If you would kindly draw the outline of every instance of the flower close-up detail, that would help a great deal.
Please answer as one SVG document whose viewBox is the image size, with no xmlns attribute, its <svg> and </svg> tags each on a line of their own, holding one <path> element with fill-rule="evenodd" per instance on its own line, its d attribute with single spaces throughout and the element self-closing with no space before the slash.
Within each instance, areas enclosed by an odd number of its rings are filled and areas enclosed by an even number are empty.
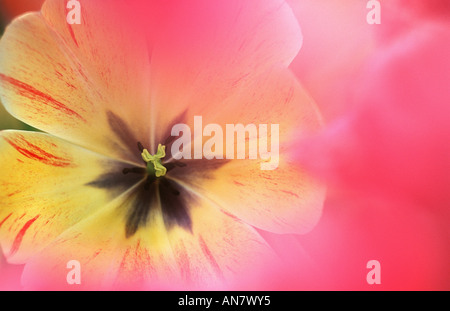
<svg viewBox="0 0 450 311">
<path fill-rule="evenodd" d="M 280 262 L 279 255 L 262 236 L 308 233 L 320 219 L 326 189 L 305 171 L 296 159 L 296 141 L 320 130 L 322 120 L 315 103 L 288 68 L 301 48 L 302 36 L 299 23 L 285 0 L 107 1 L 82 0 L 81 24 L 67 23 L 67 0 L 47 0 L 40 11 L 23 15 L 8 25 L 0 42 L 0 100 L 10 114 L 39 131 L 4 130 L 0 133 L 0 246 L 9 264 L 24 265 L 22 284 L 26 289 L 59 289 L 70 288 L 66 278 L 68 261 L 75 260 L 81 264 L 83 289 L 138 288 L 152 289 L 183 288 L 220 288 L 259 274 Z M 230 147 L 235 151 L 241 148 L 236 141 L 230 145 L 224 136 L 228 124 L 279 126 L 279 137 L 269 130 L 261 138 L 250 135 L 245 140 L 245 151 L 253 145 L 279 145 L 279 153 L 271 157 L 279 163 L 275 169 L 261 170 L 268 158 L 235 159 L 225 156 Z M 173 154 L 175 139 L 173 129 L 179 123 L 192 129 L 192 143 L 183 145 L 183 153 L 197 154 L 199 138 L 203 157 L 180 158 Z M 225 129 L 219 142 L 228 148 L 212 148 L 211 154 L 205 154 L 206 142 L 213 134 L 207 128 L 208 123 Z"/>
<path fill-rule="evenodd" d="M 277 299 L 278 293 L 233 295 L 238 292 L 314 290 L 361 291 L 450 290 L 450 0 L 0 0 L 0 290 L 155 290 L 165 305 L 203 306 L 244 303 L 240 298 L 282 309 L 281 301 L 290 306 L 304 300 L 297 293 Z M 167 296 L 158 291 L 175 291 Z"/>
</svg>

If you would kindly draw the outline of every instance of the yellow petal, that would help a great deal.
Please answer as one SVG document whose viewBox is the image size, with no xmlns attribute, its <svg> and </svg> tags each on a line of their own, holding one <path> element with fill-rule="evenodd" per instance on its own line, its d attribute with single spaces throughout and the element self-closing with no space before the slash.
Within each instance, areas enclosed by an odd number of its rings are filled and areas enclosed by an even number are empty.
<svg viewBox="0 0 450 311">
<path fill-rule="evenodd" d="M 193 3 L 180 3 L 171 7 L 171 16 L 175 16 L 164 29 L 164 40 L 154 47 L 152 59 L 152 102 L 155 106 L 155 112 L 158 122 L 158 127 L 167 131 L 154 132 L 156 144 L 166 139 L 174 122 L 179 123 L 180 119 L 183 123 L 192 122 L 192 115 L 203 115 L 212 108 L 218 115 L 230 105 L 229 97 L 244 92 L 251 82 L 272 68 L 286 68 L 299 51 L 302 41 L 300 28 L 291 10 L 285 1 L 275 0 L 251 1 L 200 1 Z M 241 102 L 239 107 L 245 109 L 245 103 Z M 188 109 L 188 117 L 182 114 Z"/>
<path fill-rule="evenodd" d="M 117 27 L 116 31 L 110 28 L 120 11 L 114 12 L 107 10 L 101 12 L 97 1 L 83 3 L 83 24 L 77 25 L 78 45 L 70 44 L 66 34 L 69 28 L 65 19 L 65 2 L 48 1 L 44 7 L 44 14 L 34 13 L 28 14 L 16 20 L 8 26 L 0 42 L 0 99 L 10 113 L 19 119 L 39 129 L 70 141 L 102 154 L 141 164 L 139 154 L 135 153 L 138 140 L 147 144 L 149 113 L 145 110 L 148 105 L 148 54 L 144 36 L 138 43 L 135 36 L 128 33 L 129 29 Z M 58 21 L 64 21 L 64 28 L 58 28 Z M 113 42 L 119 49 L 112 47 Z M 92 4 L 96 10 L 90 10 Z M 58 19 L 49 21 L 50 17 Z M 141 119 L 146 122 L 135 122 Z"/>
<path fill-rule="evenodd" d="M 126 193 L 109 204 L 105 208 L 68 230 L 45 249 L 34 257 L 27 263 L 22 280 L 26 288 L 65 289 L 71 289 L 66 278 L 68 272 L 67 263 L 73 259 L 81 263 L 81 285 L 75 289 L 108 289 L 120 285 L 125 286 L 128 290 L 131 286 L 141 285 L 147 279 L 152 279 L 156 285 L 159 281 L 163 283 L 168 278 L 178 274 L 167 238 L 160 211 L 153 209 L 155 213 L 151 214 L 152 222 L 152 227 L 139 231 L 129 239 L 125 235 L 125 228 L 126 210 L 134 196 Z M 51 277 L 43 278 L 49 271 L 53 271 Z"/>
<path fill-rule="evenodd" d="M 189 212 L 192 222 L 191 229 L 169 225 L 163 215 L 162 208 L 156 196 L 148 207 L 151 211 L 147 225 L 141 228 L 132 237 L 125 237 L 124 228 L 127 217 L 126 208 L 136 197 L 132 190 L 112 202 L 106 207 L 65 232 L 46 248 L 27 263 L 22 279 L 27 289 L 155 289 L 218 288 L 244 275 L 248 276 L 252 273 L 261 272 L 254 267 L 263 267 L 274 258 L 273 252 L 254 229 L 222 211 L 207 200 L 193 193 L 189 197 Z M 81 284 L 76 286 L 67 284 L 66 277 L 69 271 L 66 264 L 73 260 L 79 261 L 81 268 Z"/>
<path fill-rule="evenodd" d="M 78 222 L 100 209 L 122 191 L 122 188 L 108 187 L 99 187 L 95 182 L 103 175 L 116 170 L 118 175 L 124 178 L 124 188 L 127 179 L 130 186 L 138 181 L 129 178 L 138 178 L 131 176 L 124 176 L 121 172 L 121 164 L 46 134 L 29 132 L 9 131 L 2 131 L 0 137 L 0 243 L 9 261 L 13 263 L 22 263 L 45 246 L 61 233 Z"/>
<path fill-rule="evenodd" d="M 291 154 L 296 148 L 293 142 L 314 133 L 321 127 L 321 118 L 313 101 L 290 73 L 284 69 L 274 70 L 254 81 L 243 92 L 231 95 L 220 110 L 212 107 L 204 114 L 203 124 L 214 122 L 222 126 L 225 135 L 226 124 L 254 124 L 257 128 L 261 124 L 269 124 L 267 137 L 263 136 L 251 137 L 245 141 L 246 151 L 253 142 L 257 146 L 264 142 L 270 147 L 269 141 L 275 141 L 279 146 L 279 157 L 274 156 L 275 170 L 262 170 L 261 164 L 265 162 L 258 150 L 258 160 L 249 160 L 248 153 L 245 160 L 232 160 L 226 161 L 226 144 L 222 153 L 225 160 L 208 160 L 196 161 L 184 160 L 186 167 L 172 170 L 169 175 L 182 181 L 214 201 L 232 214 L 250 224 L 262 229 L 278 233 L 303 233 L 312 229 L 320 217 L 325 196 L 325 187 L 310 176 L 296 163 L 291 160 Z M 270 124 L 279 124 L 279 137 L 270 136 Z M 234 139 L 234 150 L 237 150 L 238 140 Z"/>
</svg>

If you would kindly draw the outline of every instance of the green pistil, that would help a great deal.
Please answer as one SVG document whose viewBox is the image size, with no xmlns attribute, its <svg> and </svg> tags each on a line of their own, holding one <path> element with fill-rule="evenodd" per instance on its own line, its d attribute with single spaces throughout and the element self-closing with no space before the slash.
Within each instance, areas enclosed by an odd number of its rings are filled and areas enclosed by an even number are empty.
<svg viewBox="0 0 450 311">
<path fill-rule="evenodd" d="M 162 165 L 161 160 L 161 159 L 165 157 L 165 146 L 160 145 L 159 143 L 157 152 L 155 155 L 151 155 L 148 151 L 147 149 L 144 149 L 141 155 L 144 161 L 147 162 L 147 172 L 149 175 L 153 175 L 157 177 L 161 177 L 166 175 L 167 169 Z"/>
</svg>

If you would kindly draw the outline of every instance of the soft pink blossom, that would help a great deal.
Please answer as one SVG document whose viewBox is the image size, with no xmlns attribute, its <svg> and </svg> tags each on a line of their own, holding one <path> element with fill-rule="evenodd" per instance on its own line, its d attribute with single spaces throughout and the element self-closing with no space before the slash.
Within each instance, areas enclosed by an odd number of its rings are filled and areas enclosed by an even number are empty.
<svg viewBox="0 0 450 311">
<path fill-rule="evenodd" d="M 375 47 L 359 69 L 359 73 L 350 86 L 345 84 L 345 96 L 348 100 L 340 115 L 329 122 L 323 132 L 307 141 L 300 142 L 298 159 L 329 184 L 329 193 L 321 222 L 310 234 L 301 238 L 302 244 L 324 276 L 324 281 L 318 282 L 320 288 L 333 289 L 440 290 L 449 288 L 450 226 L 449 196 L 450 174 L 450 93 L 447 85 L 450 78 L 450 27 L 444 16 L 448 13 L 448 2 L 434 1 L 425 5 L 417 0 L 408 8 L 403 0 L 383 6 L 382 25 L 375 26 Z M 365 280 L 367 260 L 379 259 L 382 269 L 382 285 L 370 287 Z M 305 283 L 291 279 L 301 288 Z M 327 101 L 318 104 L 327 106 Z"/>
</svg>

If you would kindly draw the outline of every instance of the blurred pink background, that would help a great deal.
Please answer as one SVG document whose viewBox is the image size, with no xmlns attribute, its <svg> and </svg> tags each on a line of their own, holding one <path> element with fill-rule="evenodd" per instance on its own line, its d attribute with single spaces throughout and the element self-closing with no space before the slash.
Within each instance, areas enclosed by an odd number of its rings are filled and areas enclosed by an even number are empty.
<svg viewBox="0 0 450 311">
<path fill-rule="evenodd" d="M 303 281 L 291 276 L 279 283 L 280 288 L 364 290 L 450 290 L 450 211 L 449 181 L 450 171 L 450 92 L 447 85 L 450 80 L 450 28 L 448 22 L 450 3 L 446 1 L 393 1 L 381 3 L 381 25 L 369 25 L 366 21 L 366 1 L 300 1 L 290 0 L 304 33 L 304 46 L 291 67 L 316 100 L 324 115 L 326 124 L 322 133 L 306 142 L 300 142 L 299 160 L 329 185 L 329 192 L 322 219 L 312 232 L 298 239 L 308 257 L 318 269 L 312 273 L 303 271 L 299 263 L 299 275 L 305 272 Z M 381 285 L 368 285 L 365 279 L 367 272 L 366 263 L 373 258 L 381 263 Z M 318 280 L 316 271 L 324 277 Z"/>
</svg>

